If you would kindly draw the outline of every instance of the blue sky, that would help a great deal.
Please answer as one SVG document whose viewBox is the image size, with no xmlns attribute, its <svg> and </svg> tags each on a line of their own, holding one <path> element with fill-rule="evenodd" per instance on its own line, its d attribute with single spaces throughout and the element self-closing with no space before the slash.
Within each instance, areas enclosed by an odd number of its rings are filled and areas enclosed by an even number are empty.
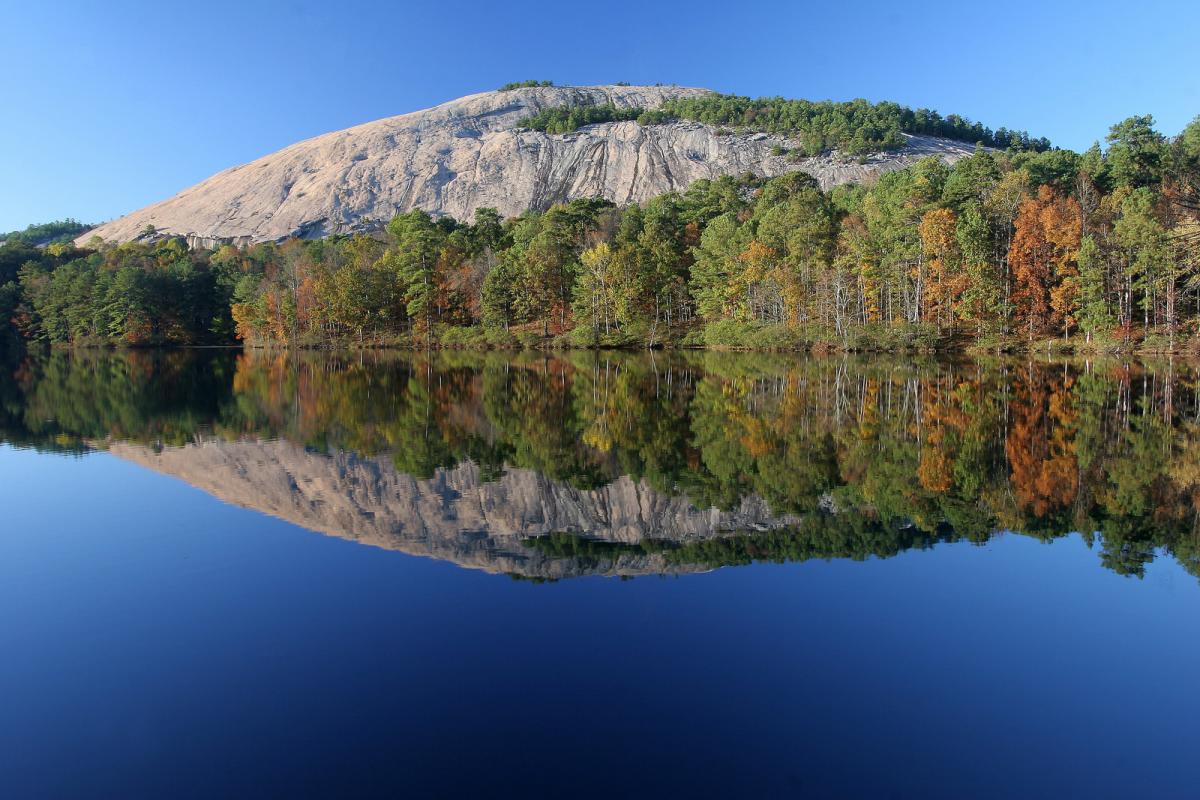
<svg viewBox="0 0 1200 800">
<path fill-rule="evenodd" d="M 0 0 L 0 93 L 5 109 L 0 130 L 0 231 L 66 216 L 101 222 L 159 200 L 209 175 L 313 135 L 431 105 L 512 80 L 539 78 L 564 84 L 668 82 L 756 96 L 889 100 L 966 115 L 991 127 L 1024 128 L 1066 147 L 1085 148 L 1126 115 L 1151 113 L 1169 135 L 1200 113 L 1200 1 L 1170 0 L 1017 3 L 911 2 L 607 2 L 321 2 L 44 2 Z"/>
</svg>

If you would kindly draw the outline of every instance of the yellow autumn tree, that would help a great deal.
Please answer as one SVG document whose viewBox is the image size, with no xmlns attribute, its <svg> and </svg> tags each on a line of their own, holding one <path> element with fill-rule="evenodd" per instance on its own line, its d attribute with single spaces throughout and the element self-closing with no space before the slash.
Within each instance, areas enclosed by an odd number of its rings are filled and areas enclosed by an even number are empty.
<svg viewBox="0 0 1200 800">
<path fill-rule="evenodd" d="M 924 213 L 919 226 L 923 255 L 926 261 L 928 279 L 927 302 L 924 310 L 927 319 L 941 326 L 952 324 L 955 318 L 956 301 L 967 288 L 967 277 L 961 269 L 961 257 L 956 238 L 957 217 L 950 208 L 937 208 Z"/>
</svg>

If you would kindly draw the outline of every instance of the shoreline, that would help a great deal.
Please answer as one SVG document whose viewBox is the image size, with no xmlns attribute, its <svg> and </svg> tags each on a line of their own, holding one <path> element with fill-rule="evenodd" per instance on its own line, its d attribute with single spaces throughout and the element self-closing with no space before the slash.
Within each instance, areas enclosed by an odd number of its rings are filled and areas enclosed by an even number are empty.
<svg viewBox="0 0 1200 800">
<path fill-rule="evenodd" d="M 1167 348 L 1127 346 L 1105 342 L 1100 344 L 1060 339 L 974 343 L 949 347 L 845 347 L 822 342 L 811 345 L 778 347 L 726 344 L 705 345 L 670 342 L 623 344 L 578 345 L 549 339 L 539 342 L 506 344 L 384 341 L 370 342 L 344 341 L 285 343 L 237 342 L 212 344 L 186 343 L 154 343 L 134 344 L 109 342 L 63 343 L 25 343 L 25 350 L 44 348 L 50 350 L 81 351 L 226 350 L 259 353 L 309 352 L 314 353 L 381 352 L 409 353 L 436 352 L 519 353 L 526 352 L 555 353 L 585 352 L 636 353 L 640 352 L 805 355 L 820 357 L 847 356 L 920 356 L 940 358 L 966 357 L 971 358 L 1035 356 L 1078 358 L 1177 358 L 1200 361 L 1200 339 L 1189 338 Z"/>
</svg>

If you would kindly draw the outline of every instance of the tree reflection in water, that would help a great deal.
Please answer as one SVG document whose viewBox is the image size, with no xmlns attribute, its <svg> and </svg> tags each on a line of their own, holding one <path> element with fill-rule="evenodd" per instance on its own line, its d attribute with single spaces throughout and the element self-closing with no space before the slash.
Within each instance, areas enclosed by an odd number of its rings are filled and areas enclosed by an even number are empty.
<svg viewBox="0 0 1200 800">
<path fill-rule="evenodd" d="M 540 564 L 563 560 L 568 567 L 525 577 L 618 572 L 621 560 L 651 572 L 747 563 L 753 560 L 884 556 L 946 540 L 986 541 L 1001 530 L 1049 539 L 1077 531 L 1096 544 L 1106 567 L 1137 576 L 1160 551 L 1200 576 L 1200 398 L 1191 364 L 990 360 L 943 362 L 869 358 L 812 358 L 722 353 L 594 353 L 286 354 L 180 351 L 54 352 L 13 361 L 0 385 L 0 438 L 13 445 L 79 454 L 124 443 L 157 452 L 209 442 L 281 441 L 319 460 L 348 455 L 388 465 L 397 474 L 426 482 L 469 463 L 475 483 L 486 486 L 519 469 L 585 505 L 614 502 L 614 484 L 640 486 L 639 502 L 674 503 L 669 513 L 613 540 L 611 510 L 580 511 L 565 529 L 524 536 L 520 550 Z M 709 528 L 694 524 L 709 508 L 729 512 Z M 693 510 L 684 523 L 679 503 Z"/>
</svg>

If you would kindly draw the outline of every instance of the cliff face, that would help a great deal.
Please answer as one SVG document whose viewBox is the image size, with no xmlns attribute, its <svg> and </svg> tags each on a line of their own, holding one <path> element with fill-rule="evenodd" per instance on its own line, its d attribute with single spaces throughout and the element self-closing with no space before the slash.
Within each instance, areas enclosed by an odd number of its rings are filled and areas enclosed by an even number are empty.
<svg viewBox="0 0 1200 800">
<path fill-rule="evenodd" d="M 666 99 L 706 94 L 706 90 L 677 87 L 595 87 L 539 87 L 471 95 L 425 110 L 380 120 L 307 140 L 214 176 L 168 199 L 91 230 L 77 240 L 81 245 L 95 236 L 114 243 L 134 239 L 150 224 L 160 233 L 185 236 L 194 245 L 210 246 L 223 242 L 244 243 L 375 229 L 396 214 L 416 208 L 469 221 L 478 207 L 496 207 L 504 217 L 579 197 L 602 197 L 620 204 L 642 201 L 669 191 L 686 189 L 694 180 L 750 172 L 769 177 L 798 169 L 811 173 L 824 187 L 866 179 L 906 166 L 929 154 L 953 163 L 974 149 L 962 143 L 926 137 L 909 137 L 906 149 L 873 157 L 862 163 L 824 155 L 794 163 L 770 153 L 773 145 L 790 145 L 784 138 L 760 134 L 719 135 L 711 126 L 685 122 L 643 127 L 634 122 L 599 123 L 568 134 L 553 135 L 516 128 L 521 119 L 547 107 L 611 103 L 619 108 L 657 108 Z"/>
<path fill-rule="evenodd" d="M 319 454 L 285 441 L 213 441 L 157 450 L 119 442 L 110 445 L 111 454 L 182 480 L 230 504 L 262 512 L 315 531 L 372 546 L 449 561 L 464 567 L 548 579 L 590 574 L 631 575 L 687 572 L 696 569 L 669 564 L 661 554 L 623 553 L 599 563 L 549 557 L 521 543 L 526 538 L 557 532 L 573 532 L 601 542 L 634 544 L 651 539 L 685 542 L 720 536 L 736 530 L 778 528 L 796 522 L 793 518 L 773 516 L 761 499 L 747 498 L 735 511 L 699 510 L 684 497 L 670 497 L 626 477 L 597 490 L 580 490 L 522 469 L 507 470 L 499 480 L 484 483 L 475 465 L 465 464 L 422 481 L 397 471 L 386 457 L 366 458 L 347 453 Z"/>
</svg>

